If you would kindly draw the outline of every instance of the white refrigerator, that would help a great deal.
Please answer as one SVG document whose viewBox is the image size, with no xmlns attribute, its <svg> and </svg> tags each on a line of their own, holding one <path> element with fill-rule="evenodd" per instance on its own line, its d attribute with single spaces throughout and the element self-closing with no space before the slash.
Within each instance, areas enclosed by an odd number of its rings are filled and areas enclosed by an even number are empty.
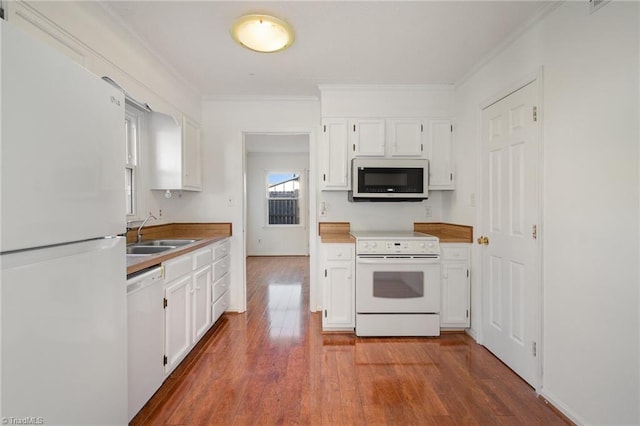
<svg viewBox="0 0 640 426">
<path fill-rule="evenodd" d="M 1 71 L 0 168 L 0 417 L 9 424 L 16 424 L 26 419 L 32 424 L 81 425 L 119 425 L 127 423 L 126 272 L 125 239 L 117 236 L 125 231 L 125 194 L 124 95 L 62 54 L 33 39 L 10 23 L 0 20 Z"/>
</svg>

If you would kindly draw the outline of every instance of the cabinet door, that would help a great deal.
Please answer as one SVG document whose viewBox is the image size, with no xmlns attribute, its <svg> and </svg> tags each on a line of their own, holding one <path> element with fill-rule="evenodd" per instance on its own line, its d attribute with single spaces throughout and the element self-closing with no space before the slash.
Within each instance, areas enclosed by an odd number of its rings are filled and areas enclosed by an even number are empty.
<svg viewBox="0 0 640 426">
<path fill-rule="evenodd" d="M 321 265 L 323 289 L 323 330 L 352 330 L 355 326 L 355 318 L 354 251 L 354 244 L 321 244 Z"/>
<path fill-rule="evenodd" d="M 421 119 L 394 119 L 388 121 L 389 125 L 388 136 L 390 155 L 393 157 L 422 157 L 424 153 L 423 138 L 424 127 Z"/>
<path fill-rule="evenodd" d="M 191 345 L 191 307 L 192 301 L 191 292 L 191 285 L 192 277 L 190 274 L 177 280 L 165 288 L 165 297 L 166 301 L 165 316 L 165 353 L 167 358 L 167 362 L 165 366 L 165 373 L 169 374 L 188 352 Z"/>
<path fill-rule="evenodd" d="M 344 262 L 329 262 L 326 266 L 326 278 L 324 282 L 325 291 L 323 319 L 323 328 L 328 329 L 352 329 L 355 325 L 355 307 L 353 277 L 353 262 Z"/>
<path fill-rule="evenodd" d="M 464 262 L 442 262 L 442 295 L 441 318 L 441 327 L 468 327 L 470 323 L 469 320 L 469 312 L 470 284 L 468 263 Z"/>
<path fill-rule="evenodd" d="M 192 319 L 193 323 L 192 332 L 192 342 L 195 343 L 201 338 L 208 329 L 211 324 L 211 311 L 210 306 L 212 302 L 212 267 L 209 265 L 194 273 L 193 280 L 192 299 Z"/>
<path fill-rule="evenodd" d="M 200 147 L 200 130 L 198 124 L 191 120 L 187 117 L 183 117 L 183 167 L 182 174 L 183 188 L 191 190 L 201 190 L 201 170 Z"/>
<path fill-rule="evenodd" d="M 349 139 L 354 156 L 385 156 L 385 121 L 382 119 L 358 119 L 350 121 L 349 128 Z"/>
<path fill-rule="evenodd" d="M 430 174 L 429 185 L 429 189 L 440 190 L 454 190 L 453 161 L 452 129 L 450 120 L 432 120 L 430 123 L 430 131 L 427 154 L 429 161 Z"/>
<path fill-rule="evenodd" d="M 323 142 L 321 146 L 322 154 L 322 174 L 320 178 L 322 189 L 326 191 L 333 190 L 348 190 L 350 185 L 350 167 L 348 156 L 348 125 L 346 119 L 335 119 L 331 120 L 325 120 L 322 127 L 323 137 Z"/>
</svg>

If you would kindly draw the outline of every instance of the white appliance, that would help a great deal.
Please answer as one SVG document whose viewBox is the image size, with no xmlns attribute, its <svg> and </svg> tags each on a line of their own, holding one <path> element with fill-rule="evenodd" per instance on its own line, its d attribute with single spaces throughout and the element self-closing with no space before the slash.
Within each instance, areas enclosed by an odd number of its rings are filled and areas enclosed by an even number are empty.
<svg viewBox="0 0 640 426">
<path fill-rule="evenodd" d="M 161 385 L 164 379 L 164 311 L 163 270 L 160 266 L 148 269 L 127 278 L 127 313 L 128 361 L 127 365 L 128 373 L 128 417 L 129 421 L 133 418 Z"/>
<path fill-rule="evenodd" d="M 10 422 L 27 418 L 44 424 L 115 425 L 127 423 L 126 276 L 125 239 L 115 236 L 125 230 L 124 154 L 124 97 L 122 93 L 62 55 L 31 38 L 9 23 L 0 20 L 1 88 L 0 186 L 1 190 L 0 279 L 0 417 Z"/>
<path fill-rule="evenodd" d="M 416 232 L 379 231 L 377 232 L 351 232 L 356 239 L 356 336 L 438 336 L 440 332 L 440 250 L 438 237 Z"/>
</svg>

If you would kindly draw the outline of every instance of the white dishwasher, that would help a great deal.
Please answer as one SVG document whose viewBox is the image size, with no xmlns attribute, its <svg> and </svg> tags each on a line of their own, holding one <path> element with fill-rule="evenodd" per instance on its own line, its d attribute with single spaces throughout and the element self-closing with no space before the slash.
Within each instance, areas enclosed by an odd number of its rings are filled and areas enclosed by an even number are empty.
<svg viewBox="0 0 640 426">
<path fill-rule="evenodd" d="M 147 269 L 127 276 L 127 318 L 128 340 L 128 415 L 130 420 L 134 417 L 161 385 L 164 379 L 164 327 L 163 286 L 163 270 L 160 266 Z"/>
</svg>

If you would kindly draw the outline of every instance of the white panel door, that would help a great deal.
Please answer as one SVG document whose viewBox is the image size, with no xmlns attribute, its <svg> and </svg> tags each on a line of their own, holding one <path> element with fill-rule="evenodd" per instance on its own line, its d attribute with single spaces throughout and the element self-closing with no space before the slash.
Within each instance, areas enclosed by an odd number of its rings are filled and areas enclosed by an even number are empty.
<svg viewBox="0 0 640 426">
<path fill-rule="evenodd" d="M 539 217 L 538 184 L 538 127 L 535 118 L 535 105 L 537 97 L 537 83 L 533 82 L 485 109 L 482 116 L 483 130 L 483 165 L 484 169 L 483 192 L 484 219 L 482 224 L 489 242 L 483 250 L 483 308 L 483 344 L 524 379 L 536 388 L 538 382 L 538 363 L 536 357 L 536 344 L 539 334 L 539 297 L 538 248 L 536 230 Z"/>
</svg>

